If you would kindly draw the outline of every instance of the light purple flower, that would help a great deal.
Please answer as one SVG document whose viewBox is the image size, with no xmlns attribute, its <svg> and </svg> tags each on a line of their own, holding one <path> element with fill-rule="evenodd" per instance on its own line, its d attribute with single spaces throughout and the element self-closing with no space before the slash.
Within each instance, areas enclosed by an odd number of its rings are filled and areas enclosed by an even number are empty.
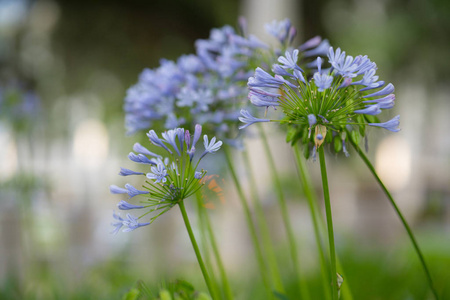
<svg viewBox="0 0 450 300">
<path fill-rule="evenodd" d="M 190 149 L 195 148 L 196 143 L 197 143 L 201 136 L 202 130 L 202 126 L 200 124 L 196 124 L 195 127 L 194 135 L 192 144 L 192 148 Z"/>
<path fill-rule="evenodd" d="M 145 156 L 146 155 L 140 154 L 136 155 L 135 153 L 131 152 L 130 152 L 128 156 L 128 158 L 132 161 L 143 164 L 154 164 L 150 159 Z"/>
<path fill-rule="evenodd" d="M 288 76 L 293 77 L 293 74 L 290 73 L 284 69 L 281 65 L 277 64 L 273 64 L 272 69 L 273 72 L 278 75 L 283 76 Z"/>
<path fill-rule="evenodd" d="M 185 136 L 185 132 L 184 128 L 177 128 L 176 130 L 178 139 L 180 146 L 180 151 L 183 152 L 183 148 Z"/>
<path fill-rule="evenodd" d="M 131 185 L 127 183 L 125 186 L 125 188 L 121 188 L 115 185 L 111 185 L 110 188 L 110 192 L 113 194 L 129 194 L 127 195 L 131 198 L 137 195 L 144 194 L 149 194 L 149 192 L 148 191 L 144 191 L 138 190 Z"/>
<path fill-rule="evenodd" d="M 123 200 L 121 200 L 117 205 L 118 208 L 122 210 L 139 209 L 144 208 L 144 206 L 136 205 L 131 204 Z"/>
<path fill-rule="evenodd" d="M 184 137 L 186 145 L 186 148 L 188 151 L 191 145 L 190 144 L 190 134 L 189 130 L 186 130 L 185 133 L 185 137 Z"/>
<path fill-rule="evenodd" d="M 354 113 L 361 114 L 376 115 L 380 113 L 381 113 L 380 105 L 376 104 L 368 106 L 366 108 L 358 110 L 355 110 Z"/>
<path fill-rule="evenodd" d="M 116 228 L 110 233 L 115 234 L 117 234 L 119 230 L 123 227 L 123 223 L 124 219 L 120 217 L 120 214 L 115 214 L 117 213 L 113 212 L 113 218 L 118 221 L 110 224 Z"/>
<path fill-rule="evenodd" d="M 279 105 L 278 101 L 278 97 L 282 96 L 280 95 L 282 94 L 273 94 L 267 93 L 265 94 L 258 92 L 263 90 L 261 90 L 251 89 L 248 95 L 250 102 L 254 105 L 258 107 L 266 107 L 273 106 L 271 107 L 277 106 Z"/>
<path fill-rule="evenodd" d="M 313 77 L 315 83 L 318 88 L 319 93 L 320 92 L 322 92 L 326 89 L 330 88 L 333 80 L 333 77 L 329 75 L 325 74 L 321 74 L 318 72 L 316 72 Z"/>
<path fill-rule="evenodd" d="M 392 119 L 386 122 L 382 123 L 369 123 L 368 125 L 372 126 L 381 127 L 388 130 L 393 132 L 397 132 L 401 130 L 398 128 L 399 124 L 399 120 L 400 116 L 398 115 Z"/>
<path fill-rule="evenodd" d="M 123 231 L 124 232 L 129 232 L 134 230 L 140 227 L 145 226 L 150 224 L 150 222 L 144 223 L 140 223 L 138 222 L 138 218 L 135 217 L 130 214 L 127 214 L 127 218 L 122 221 L 123 226 L 126 227 Z"/>
<path fill-rule="evenodd" d="M 110 185 L 110 192 L 113 194 L 124 194 L 128 193 L 128 190 L 124 188 L 121 188 L 115 185 Z"/>
<path fill-rule="evenodd" d="M 363 98 L 367 98 L 381 96 L 387 95 L 393 93 L 395 90 L 394 86 L 390 83 L 387 85 L 382 89 L 376 92 L 369 95 L 363 96 Z"/>
<path fill-rule="evenodd" d="M 307 117 L 308 119 L 308 123 L 310 127 L 311 127 L 317 123 L 317 119 L 315 115 L 311 114 L 310 113 Z"/>
<path fill-rule="evenodd" d="M 385 109 L 389 109 L 393 107 L 395 103 L 395 96 L 393 93 L 382 98 L 369 100 L 363 101 L 363 103 L 377 103 L 380 107 L 381 108 Z"/>
<path fill-rule="evenodd" d="M 145 194 L 149 194 L 149 191 L 145 191 L 139 190 L 134 187 L 131 185 L 127 183 L 125 186 L 128 192 L 127 192 L 130 198 L 134 197 L 135 196 Z"/>
<path fill-rule="evenodd" d="M 298 70 L 294 70 L 294 77 L 302 82 L 306 84 L 305 78 L 304 77 L 302 73 L 302 71 Z"/>
<path fill-rule="evenodd" d="M 243 129 L 255 123 L 260 122 L 270 122 L 270 120 L 268 119 L 260 119 L 255 117 L 250 114 L 247 110 L 241 109 L 242 110 L 240 112 L 242 116 L 238 119 L 242 122 L 246 124 L 239 126 L 239 129 Z"/>
<path fill-rule="evenodd" d="M 265 30 L 270 34 L 275 37 L 283 44 L 288 37 L 291 26 L 291 23 L 289 19 L 285 19 L 280 21 L 274 20 L 270 23 L 265 24 Z"/>
<path fill-rule="evenodd" d="M 372 89 L 374 89 L 382 87 L 385 83 L 384 81 L 379 81 L 375 83 L 374 83 L 371 85 L 366 87 L 359 90 L 360 92 Z"/>
<path fill-rule="evenodd" d="M 209 153 L 213 153 L 219 150 L 222 144 L 222 141 L 217 141 L 216 143 L 216 137 L 213 137 L 209 142 L 207 135 L 204 135 L 204 146 L 205 150 L 200 159 L 204 157 L 205 155 Z"/>
<path fill-rule="evenodd" d="M 315 36 L 304 43 L 298 48 L 301 52 L 302 51 L 313 48 L 317 47 L 321 42 L 322 40 L 323 39 L 319 36 Z"/>
<path fill-rule="evenodd" d="M 121 172 L 120 170 L 119 175 L 123 176 L 136 175 L 143 175 L 145 174 L 141 172 L 137 172 L 124 168 L 121 167 Z"/>
<path fill-rule="evenodd" d="M 343 77 L 347 77 L 352 78 L 357 76 L 356 72 L 358 68 L 358 65 L 354 63 L 354 60 L 352 56 L 346 56 L 345 51 L 341 52 L 340 48 L 339 48 L 334 52 L 332 47 L 330 47 L 328 55 L 329 59 L 329 61 L 338 74 L 342 75 Z"/>
<path fill-rule="evenodd" d="M 303 55 L 304 57 L 308 57 L 325 56 L 327 53 L 330 47 L 329 41 L 326 39 L 322 41 L 321 41 L 319 45 L 315 48 L 304 52 Z"/>
<path fill-rule="evenodd" d="M 301 69 L 297 64 L 299 51 L 298 49 L 294 49 L 291 54 L 290 51 L 286 51 L 285 54 L 285 56 L 281 56 L 278 58 L 278 62 L 280 63 L 282 68 L 289 69 L 294 69 L 301 70 Z"/>
<path fill-rule="evenodd" d="M 167 171 L 165 167 L 162 163 L 158 163 L 156 166 L 152 166 L 151 169 L 151 173 L 147 173 L 147 178 L 154 180 L 155 180 L 155 183 L 163 182 L 164 184 L 167 180 L 166 177 L 168 176 Z"/>
<path fill-rule="evenodd" d="M 161 140 L 157 135 L 154 130 L 150 130 L 147 134 L 147 135 L 152 143 L 156 146 L 162 147 L 163 148 L 171 154 L 172 154 L 172 152 Z"/>
<path fill-rule="evenodd" d="M 139 143 L 135 143 L 133 147 L 133 150 L 136 152 L 146 155 L 148 155 L 156 157 L 160 157 L 160 155 L 158 155 L 150 151 Z"/>
<path fill-rule="evenodd" d="M 181 155 L 177 145 L 176 142 L 177 135 L 177 131 L 175 130 L 169 130 L 162 133 L 163 141 L 171 145 L 175 150 L 179 156 Z"/>
<path fill-rule="evenodd" d="M 262 69 L 258 67 L 255 71 L 255 72 L 254 76 L 249 78 L 248 81 L 248 86 L 251 87 L 262 87 L 275 88 L 279 88 L 285 81 L 282 77 L 278 76 L 273 77 L 268 73 Z"/>
</svg>

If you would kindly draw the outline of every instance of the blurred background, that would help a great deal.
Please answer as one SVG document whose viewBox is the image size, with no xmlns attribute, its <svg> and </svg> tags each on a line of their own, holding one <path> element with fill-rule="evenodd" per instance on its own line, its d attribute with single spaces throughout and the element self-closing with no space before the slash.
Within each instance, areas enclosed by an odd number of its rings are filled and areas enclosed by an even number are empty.
<svg viewBox="0 0 450 300">
<path fill-rule="evenodd" d="M 127 89 L 137 81 L 138 75 L 145 67 L 156 68 L 161 58 L 175 60 L 181 55 L 195 52 L 195 39 L 208 38 L 210 29 L 228 24 L 235 26 L 240 15 L 247 18 L 250 32 L 264 40 L 263 24 L 278 19 L 290 18 L 298 29 L 296 46 L 317 34 L 327 38 L 333 46 L 343 48 L 351 55 L 366 54 L 377 63 L 380 77 L 395 85 L 397 102 L 391 117 L 401 114 L 401 132 L 394 134 L 380 130 L 370 131 L 369 157 L 390 189 L 413 229 L 429 264 L 437 286 L 444 299 L 450 299 L 450 119 L 447 115 L 450 111 L 450 1 L 444 0 L 358 0 L 277 1 L 273 0 L 153 0 L 111 1 L 0 0 L 0 299 L 120 299 L 140 279 L 154 289 L 162 282 L 180 278 L 187 280 L 200 290 L 206 290 L 181 218 L 175 208 L 149 227 L 129 233 L 111 234 L 112 213 L 121 197 L 109 194 L 109 185 L 126 183 L 117 175 L 120 166 L 130 167 L 127 157 L 134 143 L 143 137 L 125 135 L 123 101 Z M 357 155 L 352 152 L 350 158 L 329 155 L 329 175 L 338 252 L 355 299 L 431 299 L 425 277 L 405 231 L 384 195 Z M 210 213 L 237 299 L 259 299 L 252 246 L 245 227 L 245 220 L 226 172 L 219 172 L 218 183 L 222 189 L 224 201 L 218 202 Z M 305 200 L 298 195 L 298 183 L 289 148 L 275 126 L 267 126 L 273 152 L 280 158 L 278 166 L 290 198 L 290 209 L 308 282 L 315 288 L 320 280 L 315 261 L 316 256 L 311 224 Z M 250 160 L 260 183 L 259 192 L 269 218 L 280 261 L 289 265 L 286 240 L 273 192 L 264 158 L 256 150 Z M 308 161 L 318 192 L 321 188 L 318 163 Z M 247 141 L 251 149 L 261 148 L 257 138 Z"/>
</svg>

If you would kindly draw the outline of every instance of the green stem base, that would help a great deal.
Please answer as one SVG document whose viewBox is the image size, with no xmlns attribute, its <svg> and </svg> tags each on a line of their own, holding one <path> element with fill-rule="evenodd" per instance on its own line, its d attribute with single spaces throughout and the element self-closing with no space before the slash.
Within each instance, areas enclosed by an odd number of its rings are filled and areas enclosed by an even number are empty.
<svg viewBox="0 0 450 300">
<path fill-rule="evenodd" d="M 322 181 L 326 214 L 329 246 L 330 256 L 331 275 L 332 295 L 333 300 L 338 300 L 338 287 L 337 283 L 336 260 L 335 247 L 333 227 L 332 214 L 330 199 L 326 168 L 324 151 L 322 147 L 319 146 L 318 148 Z"/>
<path fill-rule="evenodd" d="M 217 295 L 217 293 L 212 284 L 209 276 L 204 262 L 201 255 L 199 247 L 197 243 L 191 227 L 183 201 L 178 202 L 178 203 L 186 228 L 197 258 L 200 267 L 206 284 L 213 300 L 217 300 L 221 298 Z"/>
</svg>

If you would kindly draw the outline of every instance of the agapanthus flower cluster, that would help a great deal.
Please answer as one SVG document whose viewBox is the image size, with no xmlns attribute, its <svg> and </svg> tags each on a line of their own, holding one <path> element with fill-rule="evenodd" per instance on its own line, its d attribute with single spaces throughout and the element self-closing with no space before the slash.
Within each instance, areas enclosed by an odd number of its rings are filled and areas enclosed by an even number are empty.
<svg viewBox="0 0 450 300">
<path fill-rule="evenodd" d="M 177 61 L 161 60 L 161 65 L 154 69 L 146 69 L 140 74 L 138 83 L 130 88 L 125 99 L 126 125 L 129 134 L 156 126 L 167 128 L 173 128 L 185 124 L 209 124 L 206 130 L 227 138 L 234 137 L 229 135 L 238 127 L 239 110 L 244 106 L 247 92 L 246 83 L 257 65 L 271 65 L 273 57 L 289 48 L 297 32 L 288 19 L 279 22 L 275 21 L 266 25 L 267 31 L 278 40 L 278 45 L 274 50 L 255 36 L 247 34 L 245 20 L 240 19 L 240 33 L 236 32 L 232 27 L 228 26 L 212 30 L 208 39 L 201 39 L 196 41 L 196 54 L 183 55 Z M 300 48 L 302 62 L 306 63 L 305 58 L 320 55 L 325 55 L 329 45 L 327 41 L 316 37 L 303 44 Z"/>
<path fill-rule="evenodd" d="M 131 161 L 149 166 L 148 173 L 121 168 L 119 175 L 124 176 L 136 175 L 148 178 L 140 190 L 128 183 L 123 188 L 113 185 L 109 186 L 112 194 L 128 194 L 128 201 L 122 200 L 117 205 L 120 210 L 137 210 L 141 211 L 141 217 L 136 217 L 129 213 L 124 218 L 114 212 L 113 216 L 116 221 L 112 224 L 115 228 L 113 232 L 117 233 L 122 227 L 124 232 L 131 231 L 140 227 L 151 224 L 155 219 L 169 210 L 175 205 L 197 192 L 203 185 L 202 180 L 206 173 L 204 169 L 198 170 L 199 163 L 205 155 L 219 151 L 223 141 L 217 141 L 215 136 L 210 141 L 207 135 L 203 135 L 204 151 L 196 154 L 196 145 L 202 135 L 202 125 L 196 125 L 192 138 L 189 131 L 182 128 L 177 128 L 163 132 L 161 139 L 154 130 L 150 130 L 147 135 L 151 143 L 155 146 L 163 148 L 169 156 L 164 158 L 150 151 L 139 143 L 134 144 L 133 150 L 137 153 L 132 152 L 127 156 Z M 137 205 L 127 202 L 134 197 L 142 198 Z M 138 222 L 141 218 L 148 215 L 151 217 L 145 222 Z"/>
<path fill-rule="evenodd" d="M 248 97 L 252 104 L 258 107 L 273 108 L 280 107 L 285 116 L 280 120 L 262 119 L 254 117 L 246 110 L 242 110 L 240 119 L 244 124 L 241 129 L 258 122 L 278 122 L 289 125 L 287 141 L 294 143 L 300 140 L 303 144 L 312 145 L 314 154 L 318 147 L 324 142 L 333 143 L 336 152 L 342 151 L 348 156 L 345 142 L 350 138 L 357 142 L 365 133 L 367 126 L 380 127 L 395 132 L 399 131 L 399 115 L 386 122 L 380 122 L 377 116 L 384 111 L 393 107 L 395 98 L 393 85 L 380 80 L 376 74 L 377 66 L 366 56 L 359 55 L 353 58 L 339 48 L 334 50 L 331 46 L 328 51 L 328 58 L 329 68 L 323 69 L 324 60 L 319 56 L 315 61 L 317 70 L 309 80 L 302 68 L 298 64 L 299 50 L 288 51 L 277 59 L 279 63 L 272 66 L 272 71 L 275 75 L 270 74 L 261 68 L 257 68 L 253 76 L 248 79 L 249 93 Z"/>
</svg>

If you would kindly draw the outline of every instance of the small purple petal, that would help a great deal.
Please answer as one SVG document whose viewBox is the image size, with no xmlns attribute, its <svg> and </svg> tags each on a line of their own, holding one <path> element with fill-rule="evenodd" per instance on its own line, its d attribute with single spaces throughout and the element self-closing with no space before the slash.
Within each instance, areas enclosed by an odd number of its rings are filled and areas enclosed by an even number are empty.
<svg viewBox="0 0 450 300">
<path fill-rule="evenodd" d="M 123 200 L 121 200 L 117 205 L 118 208 L 122 210 L 139 209 L 144 208 L 144 206 L 136 205 L 131 204 Z"/>
<path fill-rule="evenodd" d="M 398 128 L 399 124 L 399 120 L 400 116 L 398 115 L 392 119 L 386 122 L 382 123 L 369 123 L 368 125 L 372 126 L 381 127 L 388 130 L 393 132 L 397 132 L 401 130 Z"/>
</svg>

